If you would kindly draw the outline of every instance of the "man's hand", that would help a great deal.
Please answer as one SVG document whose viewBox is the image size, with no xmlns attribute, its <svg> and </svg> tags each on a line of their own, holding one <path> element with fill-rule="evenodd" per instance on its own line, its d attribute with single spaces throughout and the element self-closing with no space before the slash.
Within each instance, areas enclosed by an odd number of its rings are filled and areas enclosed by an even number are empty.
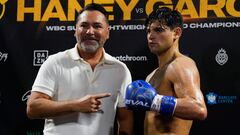
<svg viewBox="0 0 240 135">
<path fill-rule="evenodd" d="M 74 111 L 77 111 L 87 113 L 98 112 L 100 110 L 101 100 L 99 99 L 105 98 L 111 96 L 111 93 L 102 93 L 98 94 L 92 95 L 87 95 L 84 97 L 80 99 L 78 99 L 76 103 L 78 104 L 74 107 Z"/>
</svg>

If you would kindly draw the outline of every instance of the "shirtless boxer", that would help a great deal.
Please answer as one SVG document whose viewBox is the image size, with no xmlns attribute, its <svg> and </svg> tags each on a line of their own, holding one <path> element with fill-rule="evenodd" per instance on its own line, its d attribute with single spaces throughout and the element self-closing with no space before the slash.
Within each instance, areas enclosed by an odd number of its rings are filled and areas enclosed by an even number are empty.
<svg viewBox="0 0 240 135">
<path fill-rule="evenodd" d="M 188 135 L 192 126 L 193 120 L 204 120 L 207 116 L 207 110 L 202 92 L 200 88 L 200 79 L 198 70 L 194 61 L 190 58 L 180 53 L 179 48 L 179 38 L 181 37 L 183 26 L 183 20 L 181 15 L 178 11 L 163 7 L 155 10 L 149 15 L 146 21 L 148 45 L 150 51 L 156 55 L 158 59 L 159 67 L 152 72 L 146 79 L 147 82 L 140 80 L 135 81 L 127 87 L 125 103 L 129 109 L 142 110 L 148 111 L 146 113 L 144 127 L 144 135 Z"/>
</svg>

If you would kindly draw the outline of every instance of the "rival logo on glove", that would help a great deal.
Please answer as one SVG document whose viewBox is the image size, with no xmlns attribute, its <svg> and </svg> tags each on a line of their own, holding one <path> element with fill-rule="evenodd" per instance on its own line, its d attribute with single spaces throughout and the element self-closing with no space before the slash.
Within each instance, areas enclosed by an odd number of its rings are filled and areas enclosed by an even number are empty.
<svg viewBox="0 0 240 135">
<path fill-rule="evenodd" d="M 140 106 L 138 105 L 146 107 L 150 107 L 150 104 L 149 106 L 147 102 L 144 103 L 143 101 L 135 100 L 137 101 L 126 99 L 125 102 L 125 104 L 129 105 Z"/>
<path fill-rule="evenodd" d="M 156 91 L 152 88 L 150 84 L 142 80 L 137 80 L 128 85 L 128 86 L 126 90 L 125 104 L 128 109 L 141 110 L 145 111 L 149 111 L 152 103 L 152 101 L 156 94 Z"/>
</svg>

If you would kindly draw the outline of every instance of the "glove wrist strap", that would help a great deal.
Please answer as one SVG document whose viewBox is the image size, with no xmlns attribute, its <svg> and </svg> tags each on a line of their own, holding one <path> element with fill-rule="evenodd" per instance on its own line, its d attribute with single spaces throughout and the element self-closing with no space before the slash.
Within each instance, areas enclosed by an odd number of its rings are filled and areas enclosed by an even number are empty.
<svg viewBox="0 0 240 135">
<path fill-rule="evenodd" d="M 175 97 L 171 96 L 156 95 L 153 100 L 151 107 L 151 110 L 154 111 L 158 112 L 162 115 L 168 116 L 172 116 L 174 113 L 177 103 L 177 99 Z"/>
<path fill-rule="evenodd" d="M 158 94 L 154 97 L 151 107 L 150 111 L 151 110 L 152 111 L 159 112 L 160 110 L 162 99 L 163 96 L 162 95 L 158 95 Z"/>
</svg>

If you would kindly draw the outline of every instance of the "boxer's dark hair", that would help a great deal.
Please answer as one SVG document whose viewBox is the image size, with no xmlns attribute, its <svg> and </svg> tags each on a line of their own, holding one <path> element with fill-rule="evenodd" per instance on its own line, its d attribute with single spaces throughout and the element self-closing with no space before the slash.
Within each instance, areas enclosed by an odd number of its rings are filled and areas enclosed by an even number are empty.
<svg viewBox="0 0 240 135">
<path fill-rule="evenodd" d="M 160 7 L 162 8 L 158 8 L 152 11 L 148 17 L 145 22 L 145 26 L 149 26 L 152 22 L 157 21 L 159 21 L 161 25 L 165 25 L 169 27 L 170 27 L 171 31 L 174 28 L 179 27 L 183 29 L 183 19 L 181 14 L 177 10 L 173 10 L 167 7 Z"/>
<path fill-rule="evenodd" d="M 79 20 L 79 16 L 85 11 L 98 11 L 102 13 L 105 17 L 106 23 L 109 24 L 109 22 L 107 18 L 108 18 L 108 13 L 105 9 L 104 7 L 99 4 L 93 3 L 86 5 L 79 13 L 77 19 L 77 23 Z"/>
</svg>

